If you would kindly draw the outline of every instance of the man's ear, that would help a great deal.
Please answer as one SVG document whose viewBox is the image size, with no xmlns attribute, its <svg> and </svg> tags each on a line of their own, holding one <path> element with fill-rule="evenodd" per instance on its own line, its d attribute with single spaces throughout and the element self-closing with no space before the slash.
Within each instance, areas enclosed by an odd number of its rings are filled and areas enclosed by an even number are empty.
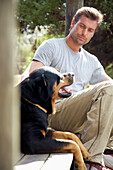
<svg viewBox="0 0 113 170">
<path fill-rule="evenodd" d="M 72 19 L 70 28 L 72 29 L 73 28 L 75 24 L 75 21 L 76 20 Z"/>
</svg>

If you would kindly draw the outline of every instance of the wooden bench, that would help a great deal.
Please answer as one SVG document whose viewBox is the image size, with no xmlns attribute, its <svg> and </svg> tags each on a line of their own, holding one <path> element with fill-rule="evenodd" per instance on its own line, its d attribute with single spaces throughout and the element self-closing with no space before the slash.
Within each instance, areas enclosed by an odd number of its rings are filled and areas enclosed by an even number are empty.
<svg viewBox="0 0 113 170">
<path fill-rule="evenodd" d="M 70 170 L 72 164 L 73 158 L 73 154 L 71 153 L 57 153 L 53 154 L 45 154 L 29 155 L 22 155 L 21 159 L 19 161 L 15 167 L 14 166 L 14 170 Z"/>
</svg>

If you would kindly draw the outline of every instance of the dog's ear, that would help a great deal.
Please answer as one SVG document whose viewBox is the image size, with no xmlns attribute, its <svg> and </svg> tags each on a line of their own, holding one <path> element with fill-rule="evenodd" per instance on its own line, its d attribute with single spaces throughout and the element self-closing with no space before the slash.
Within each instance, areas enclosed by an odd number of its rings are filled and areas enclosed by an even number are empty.
<svg viewBox="0 0 113 170">
<path fill-rule="evenodd" d="M 32 97 L 32 92 L 30 84 L 30 82 L 29 78 L 26 79 L 21 82 L 21 97 L 28 99 L 30 98 L 31 95 Z"/>
<path fill-rule="evenodd" d="M 56 74 L 49 72 L 45 72 L 44 76 L 44 80 L 46 83 L 45 82 L 46 86 L 46 90 L 48 94 L 47 96 L 48 96 L 47 100 L 49 103 L 48 114 L 50 114 L 54 113 L 55 109 L 54 108 L 56 107 L 54 107 L 52 98 L 55 88 L 56 83 L 58 85 L 60 81 L 60 76 L 59 76 Z"/>
<path fill-rule="evenodd" d="M 48 92 L 48 83 L 49 85 L 48 81 L 41 76 L 42 77 L 38 77 L 31 79 L 33 78 L 30 78 L 26 80 L 21 83 L 21 95 L 24 99 L 25 98 L 30 101 L 36 104 L 40 104 L 40 105 L 44 104 L 45 105 L 48 101 L 49 96 L 47 95 L 50 95 L 50 92 Z"/>
<path fill-rule="evenodd" d="M 60 77 L 56 74 L 49 72 L 45 72 L 44 77 L 46 83 L 47 81 L 47 88 L 50 93 L 50 90 L 53 94 L 53 87 L 55 82 L 57 82 L 58 85 L 60 81 Z"/>
</svg>

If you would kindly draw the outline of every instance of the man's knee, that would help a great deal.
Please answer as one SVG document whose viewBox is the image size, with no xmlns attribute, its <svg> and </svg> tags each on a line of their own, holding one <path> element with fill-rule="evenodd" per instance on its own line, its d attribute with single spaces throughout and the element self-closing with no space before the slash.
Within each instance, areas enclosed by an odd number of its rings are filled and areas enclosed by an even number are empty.
<svg viewBox="0 0 113 170">
<path fill-rule="evenodd" d="M 105 94 L 109 95 L 113 95 L 113 81 L 106 81 L 101 83 L 95 87 L 96 89 L 95 93 L 93 98 L 94 100 L 101 96 L 104 96 Z"/>
<path fill-rule="evenodd" d="M 107 94 L 111 96 L 112 95 L 113 97 L 113 81 L 107 81 L 103 87 L 101 88 L 101 92 L 104 92 L 102 93 Z"/>
</svg>

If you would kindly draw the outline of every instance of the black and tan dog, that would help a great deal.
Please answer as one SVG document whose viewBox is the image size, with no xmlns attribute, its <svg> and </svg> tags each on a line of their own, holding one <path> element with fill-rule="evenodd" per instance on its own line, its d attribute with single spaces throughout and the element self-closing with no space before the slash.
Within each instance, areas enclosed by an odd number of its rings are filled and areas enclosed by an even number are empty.
<svg viewBox="0 0 113 170">
<path fill-rule="evenodd" d="M 43 67 L 31 73 L 30 76 L 21 83 L 21 151 L 26 154 L 48 153 L 65 152 L 72 152 L 74 155 L 75 161 L 78 167 L 78 169 L 82 170 L 86 169 L 83 159 L 83 157 L 88 160 L 90 159 L 90 156 L 77 136 L 71 133 L 67 132 L 56 131 L 51 129 L 48 129 L 48 115 L 50 114 L 54 114 L 55 112 L 55 102 L 56 98 L 62 97 L 63 98 L 68 97 L 72 94 L 68 93 L 62 94 L 59 91 L 61 88 L 72 84 L 73 82 L 73 77 L 74 75 L 70 73 L 64 74 L 60 74 L 56 69 L 49 67 Z"/>
</svg>

